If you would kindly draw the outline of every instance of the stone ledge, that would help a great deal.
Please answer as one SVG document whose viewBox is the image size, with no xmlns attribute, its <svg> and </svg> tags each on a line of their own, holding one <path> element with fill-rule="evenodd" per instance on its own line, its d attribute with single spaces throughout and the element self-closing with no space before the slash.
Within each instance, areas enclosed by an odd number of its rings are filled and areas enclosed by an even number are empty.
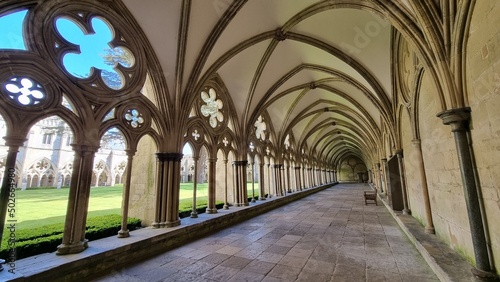
<svg viewBox="0 0 500 282">
<path fill-rule="evenodd" d="M 75 281 L 90 277 L 98 273 L 123 265 L 131 264 L 174 248 L 250 218 L 330 187 L 337 183 L 307 189 L 297 192 L 290 193 L 283 197 L 276 197 L 269 199 L 261 200 L 244 207 L 232 207 L 228 210 L 220 210 L 215 214 L 200 214 L 198 218 L 183 218 L 180 226 L 169 228 L 145 228 L 129 232 L 131 237 L 125 238 L 110 237 L 89 242 L 89 248 L 82 252 L 77 254 L 58 256 L 53 253 L 46 253 L 16 261 L 16 274 L 14 275 L 8 272 L 8 265 L 0 274 L 0 281 Z"/>
<path fill-rule="evenodd" d="M 472 282 L 482 281 L 472 274 L 470 270 L 474 267 L 435 235 L 425 233 L 424 228 L 415 218 L 410 215 L 404 215 L 400 212 L 392 210 L 388 203 L 385 195 L 378 194 L 378 197 L 383 203 L 401 228 L 428 264 L 440 281 L 459 282 L 474 281 Z"/>
</svg>

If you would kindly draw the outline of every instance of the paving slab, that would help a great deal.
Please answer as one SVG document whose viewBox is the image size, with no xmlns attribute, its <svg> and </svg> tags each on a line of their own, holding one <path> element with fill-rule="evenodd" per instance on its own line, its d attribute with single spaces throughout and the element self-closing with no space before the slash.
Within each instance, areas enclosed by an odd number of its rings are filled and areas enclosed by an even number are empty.
<svg viewBox="0 0 500 282">
<path fill-rule="evenodd" d="M 339 184 L 240 223 L 201 239 L 161 254 L 133 265 L 116 268 L 109 274 L 92 278 L 94 282 L 105 281 L 439 281 L 439 279 L 384 205 L 364 205 L 362 192 L 371 188 L 364 184 Z"/>
</svg>

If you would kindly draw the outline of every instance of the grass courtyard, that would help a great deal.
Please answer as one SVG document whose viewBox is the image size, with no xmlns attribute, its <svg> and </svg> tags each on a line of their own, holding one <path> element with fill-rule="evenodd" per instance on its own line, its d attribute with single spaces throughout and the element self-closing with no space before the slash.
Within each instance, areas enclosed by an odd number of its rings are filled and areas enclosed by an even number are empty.
<svg viewBox="0 0 500 282">
<path fill-rule="evenodd" d="M 55 223 L 63 223 L 65 219 L 69 191 L 69 187 L 60 189 L 44 189 L 20 190 L 16 191 L 16 216 L 18 229 L 25 229 L 38 227 Z M 122 197 L 123 189 L 122 184 L 110 187 L 95 187 L 91 189 L 88 213 L 89 218 L 97 216 L 113 214 L 121 214 Z M 192 205 L 192 198 L 193 194 L 192 187 L 192 183 L 182 183 L 180 189 L 180 210 L 190 210 Z M 197 207 L 207 204 L 208 184 L 197 184 Z M 252 196 L 251 182 L 248 185 L 248 197 Z M 258 185 L 256 182 L 255 187 L 255 196 L 258 196 Z"/>
</svg>

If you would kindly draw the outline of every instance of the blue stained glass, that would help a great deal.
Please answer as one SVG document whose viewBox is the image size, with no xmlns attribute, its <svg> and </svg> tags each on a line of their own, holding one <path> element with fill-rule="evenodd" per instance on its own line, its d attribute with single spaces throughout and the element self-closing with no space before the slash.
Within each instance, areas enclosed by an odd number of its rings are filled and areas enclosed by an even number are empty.
<svg viewBox="0 0 500 282">
<path fill-rule="evenodd" d="M 28 10 L 23 10 L 16 12 L 12 13 L 0 17 L 0 49 L 8 49 L 27 50 L 23 35 L 23 22 Z"/>
</svg>

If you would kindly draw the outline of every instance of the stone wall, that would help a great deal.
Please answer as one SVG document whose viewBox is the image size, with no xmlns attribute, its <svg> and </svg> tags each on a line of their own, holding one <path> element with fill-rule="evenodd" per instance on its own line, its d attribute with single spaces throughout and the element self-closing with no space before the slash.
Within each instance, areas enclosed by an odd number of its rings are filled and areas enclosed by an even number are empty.
<svg viewBox="0 0 500 282">
<path fill-rule="evenodd" d="M 367 172 L 367 170 L 366 166 L 362 160 L 355 156 L 350 156 L 342 161 L 339 172 L 338 173 L 338 180 L 341 181 L 353 181 L 357 182 L 359 178 L 357 174 L 359 172 Z M 367 177 L 365 174 L 365 178 Z"/>
<path fill-rule="evenodd" d="M 476 162 L 487 221 L 489 226 L 489 234 L 495 259 L 495 268 L 500 270 L 500 172 L 500 145 L 498 141 L 500 137 L 500 117 L 499 112 L 500 104 L 500 3 L 496 0 L 482 1 L 476 1 L 470 28 L 470 37 L 468 41 L 466 63 L 468 104 L 472 111 L 471 134 Z"/>
<path fill-rule="evenodd" d="M 418 219 L 421 223 L 425 223 L 425 210 L 422 192 L 422 186 L 420 182 L 418 155 L 412 143 L 413 136 L 408 109 L 406 107 L 402 107 L 400 117 L 400 127 L 402 143 L 401 147 L 403 150 L 404 164 L 406 181 L 408 204 L 413 216 Z"/>
<path fill-rule="evenodd" d="M 469 259 L 473 259 L 473 250 L 466 206 L 454 138 L 450 126 L 444 125 L 436 114 L 442 111 L 437 93 L 436 86 L 426 73 L 422 81 L 419 104 L 419 121 L 421 136 L 423 156 L 424 160 L 432 211 L 436 234 L 448 243 L 457 251 L 463 254 Z M 408 181 L 420 181 L 417 179 L 408 179 Z M 416 210 L 417 213 L 422 213 Z"/>
<path fill-rule="evenodd" d="M 129 211 L 129 216 L 141 219 L 143 226 L 150 226 L 154 219 L 156 188 L 155 180 L 156 172 L 156 155 L 157 149 L 153 139 L 148 136 L 144 136 L 141 140 L 138 145 L 136 154 L 133 160 L 130 194 Z"/>
</svg>

